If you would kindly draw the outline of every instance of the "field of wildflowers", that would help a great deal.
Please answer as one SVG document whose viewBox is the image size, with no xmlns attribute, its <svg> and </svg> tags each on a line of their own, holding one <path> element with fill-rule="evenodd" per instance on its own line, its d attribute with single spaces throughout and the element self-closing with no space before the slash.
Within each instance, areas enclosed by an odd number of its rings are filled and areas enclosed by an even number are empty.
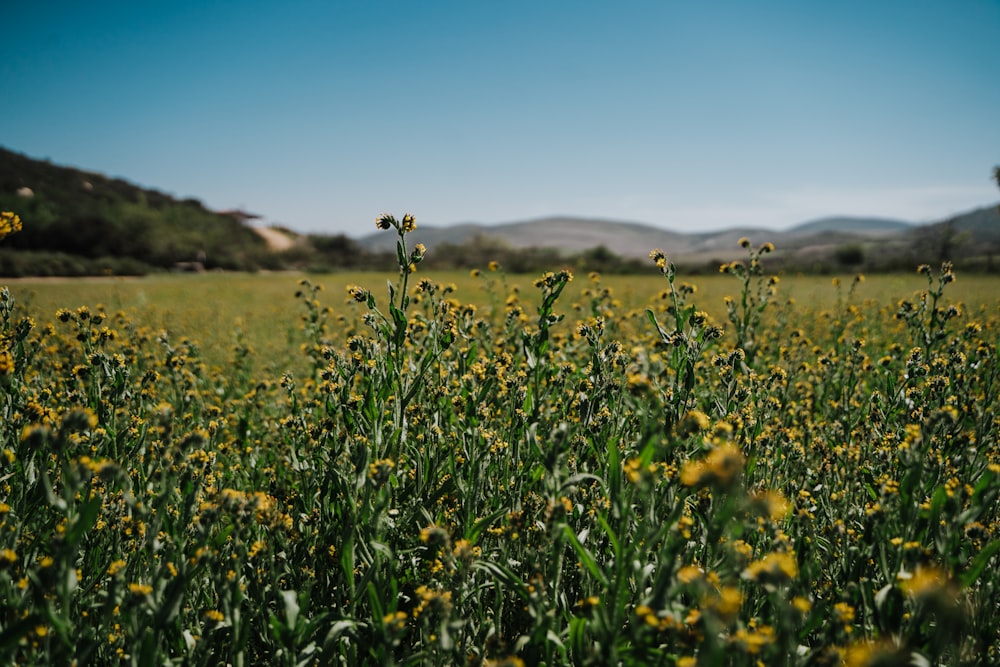
<svg viewBox="0 0 1000 667">
<path fill-rule="evenodd" d="M 260 352 L 232 327 L 203 332 L 226 354 L 218 363 L 205 362 L 196 336 L 176 337 L 167 322 L 79 302 L 44 312 L 18 303 L 17 286 L 0 291 L 0 662 L 17 664 L 254 665 L 974 665 L 1000 662 L 1000 595 L 999 296 L 978 294 L 975 306 L 951 300 L 960 287 L 949 265 L 918 267 L 922 288 L 885 301 L 866 298 L 863 278 L 844 282 L 822 303 L 791 302 L 763 265 L 771 246 L 743 242 L 747 259 L 721 267 L 733 295 L 710 305 L 696 286 L 683 281 L 663 251 L 650 254 L 659 287 L 628 306 L 600 276 L 546 273 L 522 290 L 494 264 L 471 278 L 484 289 L 475 304 L 458 300 L 455 287 L 416 272 L 425 250 L 406 244 L 415 220 L 382 215 L 378 227 L 396 235 L 400 273 L 383 288 L 353 284 L 328 307 L 319 283 L 302 279 L 294 298 L 300 317 L 291 330 L 272 322 L 275 347 L 295 352 L 295 363 Z"/>
</svg>

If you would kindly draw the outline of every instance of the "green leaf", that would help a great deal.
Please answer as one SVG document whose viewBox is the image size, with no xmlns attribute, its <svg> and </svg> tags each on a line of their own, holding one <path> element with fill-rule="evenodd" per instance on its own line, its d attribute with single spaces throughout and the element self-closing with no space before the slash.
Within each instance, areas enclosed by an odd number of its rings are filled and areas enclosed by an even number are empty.
<svg viewBox="0 0 1000 667">
<path fill-rule="evenodd" d="M 408 265 L 405 249 L 402 240 L 397 240 L 396 246 L 397 254 L 397 259 L 400 267 L 404 267 Z"/>
<path fill-rule="evenodd" d="M 212 542 L 215 549 L 220 549 L 226 542 L 231 534 L 233 533 L 235 526 L 231 523 L 217 533 Z"/>
<path fill-rule="evenodd" d="M 931 525 L 936 524 L 940 515 L 942 509 L 948 498 L 947 489 L 942 485 L 936 489 L 932 499 L 928 518 Z"/>
<path fill-rule="evenodd" d="M 296 626 L 300 609 L 296 590 L 285 590 L 280 593 L 283 600 L 284 611 L 287 627 L 293 631 Z"/>
<path fill-rule="evenodd" d="M 575 486 L 585 481 L 592 481 L 596 482 L 600 485 L 603 485 L 603 480 L 596 475 L 588 473 L 578 473 L 564 480 L 560 486 L 560 492 L 564 492 L 571 487 Z"/>
<path fill-rule="evenodd" d="M 882 632 L 889 633 L 897 633 L 901 626 L 904 610 L 904 601 L 902 593 L 892 584 L 887 584 L 874 596 L 875 606 L 875 620 Z"/>
<path fill-rule="evenodd" d="M 448 630 L 447 624 L 441 624 L 440 631 L 439 644 L 442 650 L 447 652 L 452 650 L 454 646 L 454 642 Z"/>
<path fill-rule="evenodd" d="M 996 539 L 992 541 L 975 557 L 967 570 L 959 576 L 959 581 L 962 587 L 966 588 L 976 581 L 981 574 L 986 568 L 992 558 L 1000 549 L 1000 539 Z"/>
<path fill-rule="evenodd" d="M 347 581 L 348 587 L 348 595 L 352 601 L 355 597 L 355 564 L 354 541 L 353 537 L 349 537 L 343 546 L 340 559 L 341 569 Z"/>
<path fill-rule="evenodd" d="M 570 619 L 569 635 L 570 647 L 575 659 L 578 663 L 582 663 L 585 659 L 590 657 L 591 652 L 588 648 L 587 643 L 587 619 L 579 616 Z"/>
<path fill-rule="evenodd" d="M 622 556 L 622 544 L 611 527 L 604 516 L 598 516 L 598 522 L 608 537 L 610 542 L 616 559 L 620 559 Z"/>
<path fill-rule="evenodd" d="M 580 541 L 575 533 L 568 525 L 563 525 L 563 532 L 564 535 L 576 552 L 579 558 L 581 563 L 605 589 L 608 585 L 608 581 L 607 576 L 592 554 Z"/>
<path fill-rule="evenodd" d="M 912 493 L 916 486 L 922 475 L 922 467 L 918 464 L 912 466 L 903 478 L 900 484 L 899 490 L 900 498 L 903 504 L 909 504 L 912 496 Z"/>
<path fill-rule="evenodd" d="M 144 665 L 152 665 L 157 663 L 156 659 L 158 646 L 157 637 L 153 629 L 147 627 L 143 635 L 139 660 L 137 664 Z"/>
<path fill-rule="evenodd" d="M 102 500 L 102 496 L 92 496 L 82 506 L 76 520 L 66 534 L 66 544 L 72 548 L 83 536 L 88 531 L 95 525 L 101 508 Z"/>
<path fill-rule="evenodd" d="M 335 640 L 339 638 L 343 635 L 355 635 L 357 627 L 364 627 L 355 620 L 343 619 L 335 622 L 331 625 L 327 635 L 327 640 Z"/>
<path fill-rule="evenodd" d="M 502 585 L 516 593 L 523 600 L 527 600 L 529 596 L 527 586 L 524 581 L 515 574 L 507 567 L 494 562 L 484 561 L 475 561 L 472 567 L 486 572 L 499 581 Z"/>
<path fill-rule="evenodd" d="M 507 513 L 507 508 L 504 507 L 479 520 L 473 525 L 471 529 L 467 531 L 465 537 L 470 543 L 475 544 L 484 530 L 497 519 L 503 516 Z"/>
<path fill-rule="evenodd" d="M 172 622 L 179 612 L 184 596 L 187 577 L 183 571 L 167 583 L 164 589 L 155 618 L 154 623 L 154 628 L 164 629 Z"/>
</svg>

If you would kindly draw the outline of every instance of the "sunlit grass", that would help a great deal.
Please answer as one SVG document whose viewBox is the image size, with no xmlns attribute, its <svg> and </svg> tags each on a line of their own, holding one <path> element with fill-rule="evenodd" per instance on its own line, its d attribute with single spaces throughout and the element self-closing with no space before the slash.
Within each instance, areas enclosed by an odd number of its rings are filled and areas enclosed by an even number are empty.
<svg viewBox="0 0 1000 667">
<path fill-rule="evenodd" d="M 222 361 L 238 331 L 273 369 L 296 365 L 302 360 L 291 343 L 300 335 L 300 309 L 291 295 L 297 290 L 302 274 L 270 274 L 220 273 L 216 274 L 165 274 L 136 278 L 22 279 L 7 281 L 22 308 L 29 309 L 36 318 L 51 319 L 58 308 L 102 305 L 110 312 L 123 310 L 146 325 L 198 340 L 207 360 Z M 497 293 L 508 287 L 519 287 L 526 302 L 533 303 L 532 283 L 538 276 L 492 274 L 484 266 L 478 278 L 467 272 L 421 272 L 417 275 L 444 285 L 454 284 L 456 300 L 487 307 L 491 303 L 485 280 L 494 280 Z M 780 298 L 819 309 L 832 308 L 843 297 L 855 276 L 848 274 L 841 276 L 781 276 Z M 619 304 L 618 313 L 644 308 L 664 287 L 662 278 L 651 270 L 649 276 L 602 276 L 601 284 L 611 290 Z M 342 312 L 346 286 L 360 284 L 376 288 L 396 279 L 396 275 L 364 272 L 343 272 L 334 274 L 309 275 L 309 279 L 325 288 L 318 296 L 323 304 Z M 874 304 L 892 304 L 922 288 L 924 281 L 916 273 L 868 276 L 858 299 Z M 696 302 L 717 320 L 725 320 L 724 296 L 735 296 L 739 286 L 727 275 L 679 277 L 697 288 Z M 974 310 L 996 307 L 1000 280 L 990 276 L 962 276 L 949 292 L 952 298 Z M 566 290 L 566 308 L 587 302 L 579 293 L 589 287 L 583 273 Z"/>
</svg>

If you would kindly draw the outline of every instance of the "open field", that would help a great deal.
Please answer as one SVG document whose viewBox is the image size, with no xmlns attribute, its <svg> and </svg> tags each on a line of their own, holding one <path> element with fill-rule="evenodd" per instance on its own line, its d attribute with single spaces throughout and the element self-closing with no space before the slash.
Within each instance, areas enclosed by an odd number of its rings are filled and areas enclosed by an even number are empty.
<svg viewBox="0 0 1000 667">
<path fill-rule="evenodd" d="M 303 277 L 324 288 L 316 295 L 321 304 L 340 314 L 353 315 L 345 289 L 352 285 L 363 285 L 376 292 L 397 275 L 366 272 L 345 272 L 333 274 L 265 273 L 163 274 L 144 277 L 17 279 L 5 281 L 18 301 L 40 323 L 53 320 L 58 308 L 100 307 L 109 312 L 124 311 L 147 326 L 197 341 L 208 361 L 222 364 L 239 333 L 260 353 L 257 363 L 273 370 L 298 367 L 302 360 L 296 345 L 301 342 L 301 306 L 294 296 Z M 477 278 L 466 272 L 421 272 L 416 276 L 454 287 L 457 301 L 491 308 L 490 284 L 495 284 L 493 301 L 502 300 L 506 288 L 520 288 L 523 300 L 531 305 L 538 299 L 532 285 L 537 275 L 502 276 L 483 269 Z M 848 290 L 854 275 L 849 273 L 834 279 L 829 276 L 782 276 L 776 299 L 822 309 L 833 308 Z M 645 317 L 641 311 L 657 302 L 657 297 L 666 287 L 664 280 L 652 265 L 647 276 L 601 276 L 601 286 L 609 288 L 620 305 L 615 310 L 620 315 Z M 892 305 L 926 287 L 926 279 L 914 273 L 870 276 L 856 291 L 855 305 Z M 962 276 L 949 290 L 950 299 L 972 311 L 1000 307 L 1000 278 L 981 275 Z M 680 277 L 677 281 L 692 283 L 698 290 L 693 301 L 718 321 L 726 320 L 725 296 L 738 296 L 740 285 L 727 275 Z M 592 287 L 585 275 L 578 275 L 567 287 L 561 301 L 570 319 L 579 314 L 574 307 L 589 301 L 581 292 Z M 347 336 L 331 326 L 330 337 L 343 342 Z"/>
<path fill-rule="evenodd" d="M 955 277 L 947 267 L 863 280 L 766 275 L 766 250 L 748 248 L 746 258 L 721 275 L 684 281 L 663 258 L 647 277 L 505 276 L 499 271 L 464 274 L 209 275 L 9 282 L 0 316 L 0 663 L 93 664 L 767 665 L 988 664 L 1000 660 L 1000 524 L 999 365 L 1000 279 Z M 403 267 L 420 263 L 403 245 Z"/>
</svg>

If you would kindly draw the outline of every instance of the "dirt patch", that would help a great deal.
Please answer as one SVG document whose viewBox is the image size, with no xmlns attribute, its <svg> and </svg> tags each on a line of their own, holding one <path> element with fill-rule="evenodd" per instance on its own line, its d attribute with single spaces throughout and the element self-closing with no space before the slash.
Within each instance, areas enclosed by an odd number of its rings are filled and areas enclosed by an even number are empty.
<svg viewBox="0 0 1000 667">
<path fill-rule="evenodd" d="M 266 241 L 270 249 L 276 251 L 284 251 L 294 246 L 295 240 L 286 234 L 276 229 L 268 227 L 255 227 L 251 228 Z"/>
</svg>

